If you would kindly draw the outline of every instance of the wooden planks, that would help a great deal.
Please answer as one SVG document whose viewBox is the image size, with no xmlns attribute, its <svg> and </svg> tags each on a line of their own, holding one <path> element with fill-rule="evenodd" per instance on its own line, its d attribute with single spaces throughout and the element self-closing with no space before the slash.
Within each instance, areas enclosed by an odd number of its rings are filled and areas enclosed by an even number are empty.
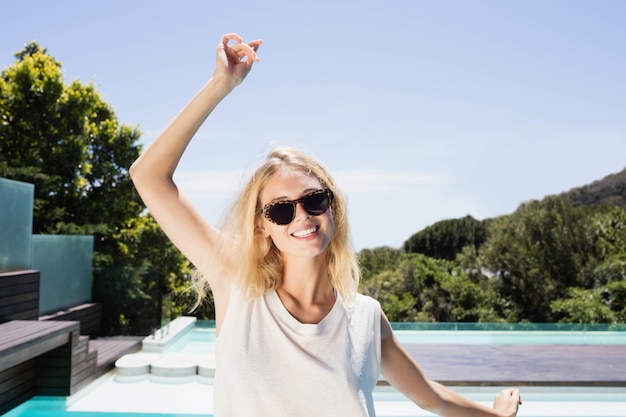
<svg viewBox="0 0 626 417">
<path fill-rule="evenodd" d="M 0 324 L 0 414 L 4 413 L 21 402 L 38 393 L 52 395 L 69 395 L 71 391 L 72 352 L 78 338 L 79 324 L 75 322 L 46 322 L 17 320 Z"/>
<path fill-rule="evenodd" d="M 90 351 L 97 351 L 97 376 L 101 376 L 110 370 L 114 368 L 115 361 L 126 354 L 141 351 L 141 342 L 144 338 L 140 336 L 114 336 L 116 337 L 101 338 L 89 341 L 89 347 Z"/>
<path fill-rule="evenodd" d="M 1 415 L 34 395 L 36 388 L 36 368 L 34 359 L 0 372 L 0 415 Z"/>
<path fill-rule="evenodd" d="M 39 271 L 29 270 L 23 270 L 25 271 L 5 272 L 0 273 L 0 324 L 12 320 L 37 320 L 39 311 L 39 283 L 40 275 Z"/>
<path fill-rule="evenodd" d="M 80 322 L 80 326 L 81 334 L 90 336 L 91 338 L 95 338 L 100 335 L 101 313 L 101 306 L 97 303 L 87 303 L 69 308 L 52 314 L 39 317 L 39 320 L 46 321 L 52 320 L 57 321 L 76 321 Z"/>
<path fill-rule="evenodd" d="M 16 320 L 6 323 L 0 324 L 0 371 L 4 370 L 33 358 L 70 342 L 72 332 L 78 332 L 79 324 L 75 322 L 47 322 Z"/>
<path fill-rule="evenodd" d="M 414 344 L 404 346 L 408 353 L 418 362 L 429 378 L 447 385 L 509 385 L 522 386 L 526 385 L 557 386 L 626 386 L 626 346 L 622 345 L 484 345 L 460 345 L 440 344 L 418 345 Z"/>
</svg>

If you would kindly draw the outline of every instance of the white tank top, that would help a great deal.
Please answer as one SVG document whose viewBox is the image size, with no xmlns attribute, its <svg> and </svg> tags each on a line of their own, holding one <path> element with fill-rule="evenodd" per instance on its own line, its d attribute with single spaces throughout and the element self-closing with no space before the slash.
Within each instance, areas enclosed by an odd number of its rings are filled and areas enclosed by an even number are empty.
<svg viewBox="0 0 626 417">
<path fill-rule="evenodd" d="M 216 373 L 214 385 L 214 416 L 219 417 L 268 417 L 375 416 L 372 394 L 380 372 L 380 331 L 381 309 L 379 303 L 371 298 L 358 294 L 352 304 L 346 306 L 338 299 L 328 315 L 318 324 L 302 324 L 287 311 L 274 290 L 264 296 L 248 301 L 234 288 L 216 344 Z"/>
</svg>

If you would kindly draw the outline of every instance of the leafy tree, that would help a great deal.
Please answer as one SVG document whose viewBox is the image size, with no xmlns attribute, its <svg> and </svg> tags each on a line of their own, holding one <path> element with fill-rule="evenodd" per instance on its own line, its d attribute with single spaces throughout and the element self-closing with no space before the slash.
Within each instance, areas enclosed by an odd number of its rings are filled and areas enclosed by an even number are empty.
<svg viewBox="0 0 626 417">
<path fill-rule="evenodd" d="M 566 296 L 559 298 L 551 304 L 552 311 L 560 322 L 587 323 L 622 323 L 626 321 L 626 210 L 616 206 L 597 206 L 586 222 L 586 236 L 593 248 L 591 261 L 581 269 L 579 282 L 587 285 L 568 288 Z"/>
<path fill-rule="evenodd" d="M 359 252 L 358 259 L 361 270 L 362 280 L 367 281 L 373 276 L 383 271 L 387 270 L 394 269 L 400 259 L 402 259 L 404 255 L 403 251 L 398 249 L 386 246 L 383 246 L 372 249 L 364 249 Z"/>
<path fill-rule="evenodd" d="M 440 221 L 412 235 L 403 245 L 404 250 L 409 253 L 421 253 L 427 256 L 441 259 L 454 260 L 457 254 L 460 253 L 463 247 L 470 245 L 476 248 L 480 247 L 487 237 L 487 225 L 489 221 L 479 221 L 469 215 L 459 219 L 452 219 Z"/>
<path fill-rule="evenodd" d="M 492 306 L 495 296 L 492 289 L 474 281 L 453 262 L 429 257 L 421 254 L 408 254 L 387 247 L 361 251 L 359 256 L 363 269 L 361 291 L 379 300 L 382 308 L 391 321 L 490 321 L 501 320 Z"/>
<path fill-rule="evenodd" d="M 522 204 L 512 215 L 499 218 L 490 228 L 488 240 L 481 249 L 483 266 L 499 280 L 499 292 L 511 304 L 506 318 L 511 321 L 524 320 L 536 322 L 552 322 L 557 318 L 550 308 L 551 301 L 565 297 L 570 287 L 593 288 L 599 278 L 595 268 L 606 259 L 608 240 L 613 239 L 612 232 L 608 234 L 600 231 L 616 228 L 603 226 L 603 221 L 612 224 L 617 208 L 611 210 L 605 206 L 587 206 L 575 207 L 565 198 L 550 196 L 542 200 Z"/>
<path fill-rule="evenodd" d="M 586 289 L 578 287 L 573 287 L 568 289 L 566 297 L 554 301 L 551 305 L 552 309 L 555 313 L 560 313 L 563 317 L 558 321 L 566 323 L 624 323 L 626 320 L 626 281 L 616 281 L 598 288 Z"/>
<path fill-rule="evenodd" d="M 75 81 L 66 86 L 62 77 L 61 64 L 33 41 L 15 55 L 17 62 L 2 71 L 0 79 L 0 175 L 35 184 L 33 232 L 49 234 L 91 234 L 95 235 L 94 274 L 94 299 L 103 302 L 106 333 L 129 332 L 144 333 L 158 321 L 154 297 L 161 298 L 157 293 L 172 283 L 171 274 L 185 273 L 189 266 L 181 259 L 169 254 L 174 250 L 166 239 L 155 239 L 153 220 L 143 214 L 144 208 L 129 178 L 128 168 L 140 153 L 138 130 L 119 123 L 112 108 L 104 102 L 92 83 L 86 84 Z M 146 251 L 149 243 L 155 243 L 150 257 L 142 256 L 138 251 Z M 127 242 L 133 239 L 138 240 L 131 251 Z M 156 283 L 164 283 L 158 289 Z"/>
<path fill-rule="evenodd" d="M 134 300 L 134 305 L 141 307 L 132 310 L 128 324 L 133 326 L 127 330 L 131 333 L 152 327 L 163 319 L 169 319 L 182 315 L 190 314 L 196 299 L 196 294 L 190 286 L 189 278 L 193 272 L 192 266 L 179 250 L 172 245 L 167 237 L 150 214 L 131 219 L 127 228 L 122 230 L 116 239 L 125 258 L 123 263 L 131 265 L 137 270 L 142 270 L 142 279 L 145 284 L 142 288 L 147 296 Z M 201 305 L 194 313 L 198 317 L 206 319 L 215 316 L 210 292 L 209 301 Z M 169 293 L 172 299 L 172 311 L 164 312 L 161 295 Z M 162 313 L 168 317 L 161 317 Z"/>
<path fill-rule="evenodd" d="M 56 233 L 62 231 L 65 223 L 84 226 L 102 224 L 101 218 L 122 220 L 138 215 L 142 210 L 142 206 L 127 177 L 126 167 L 138 156 L 140 149 L 135 143 L 140 133 L 135 129 L 119 125 L 110 106 L 103 102 L 92 84 L 84 85 L 76 81 L 67 86 L 63 82 L 61 64 L 35 43 L 31 43 L 21 52 L 16 54 L 18 61 L 3 71 L 0 83 L 0 159 L 3 163 L 4 173 L 14 178 L 28 181 L 36 184 L 34 223 L 34 233 Z"/>
<path fill-rule="evenodd" d="M 565 295 L 567 288 L 574 285 L 578 269 L 581 267 L 580 256 L 584 251 L 579 247 L 581 227 L 584 217 L 582 212 L 563 199 L 549 198 L 542 201 L 534 201 L 522 204 L 512 215 L 499 218 L 492 226 L 489 232 L 490 238 L 481 249 L 485 265 L 500 281 L 499 292 L 512 303 L 507 317 L 511 322 L 524 319 L 536 322 L 551 322 L 550 301 L 556 297 Z"/>
</svg>

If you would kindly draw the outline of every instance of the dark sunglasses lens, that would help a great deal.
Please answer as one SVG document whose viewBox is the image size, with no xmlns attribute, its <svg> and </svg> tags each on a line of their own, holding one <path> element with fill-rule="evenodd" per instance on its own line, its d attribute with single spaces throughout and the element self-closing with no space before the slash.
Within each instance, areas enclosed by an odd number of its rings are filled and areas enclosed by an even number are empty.
<svg viewBox="0 0 626 417">
<path fill-rule="evenodd" d="M 304 198 L 302 202 L 305 209 L 309 214 L 314 215 L 320 215 L 326 212 L 329 206 L 330 201 L 328 195 L 324 192 L 320 192 L 308 196 Z"/>
<path fill-rule="evenodd" d="M 271 206 L 268 211 L 268 215 L 270 219 L 279 225 L 285 225 L 290 223 L 293 219 L 295 213 L 294 210 L 294 205 L 289 202 L 284 203 L 278 203 Z"/>
</svg>

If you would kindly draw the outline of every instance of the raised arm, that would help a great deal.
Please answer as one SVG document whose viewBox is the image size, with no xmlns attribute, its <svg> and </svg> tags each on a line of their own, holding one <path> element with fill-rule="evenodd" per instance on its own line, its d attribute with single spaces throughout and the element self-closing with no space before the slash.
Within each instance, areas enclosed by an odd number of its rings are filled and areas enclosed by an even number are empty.
<svg viewBox="0 0 626 417">
<path fill-rule="evenodd" d="M 260 39 L 246 44 L 237 34 L 228 34 L 223 36 L 217 47 L 216 54 L 216 67 L 212 77 L 133 164 L 130 169 L 130 175 L 145 204 L 169 238 L 194 265 L 202 270 L 204 257 L 216 244 L 220 232 L 213 226 L 207 223 L 184 196 L 179 191 L 173 180 L 173 174 L 186 148 L 199 128 L 223 98 L 245 79 L 257 57 L 256 52 L 261 43 Z M 223 282 L 209 282 L 215 295 L 217 311 L 219 294 L 228 286 Z"/>
<path fill-rule="evenodd" d="M 389 382 L 419 406 L 441 416 L 448 417 L 470 417 L 474 416 L 487 417 L 512 417 L 516 416 L 518 407 L 521 402 L 519 391 L 514 389 L 503 390 L 496 397 L 493 408 L 485 407 L 470 400 L 436 382 L 429 380 L 418 365 L 404 349 L 394 335 L 388 320 L 384 315 L 381 321 L 382 330 L 381 337 L 381 371 Z"/>
</svg>

